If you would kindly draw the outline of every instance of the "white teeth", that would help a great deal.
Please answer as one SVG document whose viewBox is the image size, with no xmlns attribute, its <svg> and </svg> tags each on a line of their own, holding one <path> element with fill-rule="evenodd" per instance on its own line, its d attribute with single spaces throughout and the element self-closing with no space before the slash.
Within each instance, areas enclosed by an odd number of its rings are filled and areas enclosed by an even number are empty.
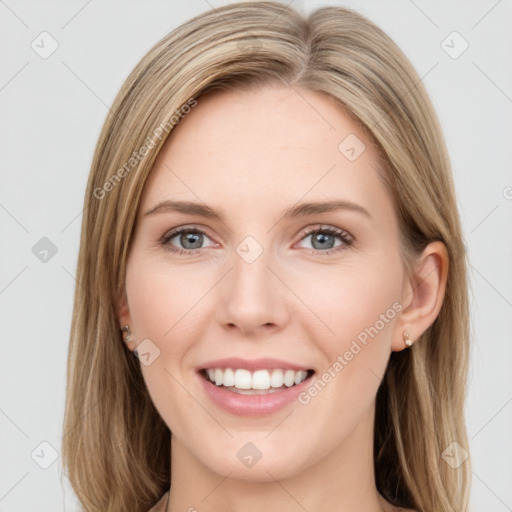
<svg viewBox="0 0 512 512">
<path fill-rule="evenodd" d="M 227 368 L 224 372 L 223 379 L 223 385 L 227 387 L 230 387 L 235 385 L 235 378 L 233 370 L 231 368 Z"/>
<path fill-rule="evenodd" d="M 284 386 L 289 387 L 299 384 L 305 380 L 307 376 L 307 372 L 303 370 L 298 371 L 292 370 L 283 370 L 279 369 L 269 370 L 264 369 L 251 372 L 245 369 L 234 369 L 228 368 L 224 369 L 218 368 L 211 368 L 206 371 L 209 380 L 218 386 L 231 387 L 241 390 L 267 390 L 274 391 L 270 388 L 280 388 Z"/>
<path fill-rule="evenodd" d="M 290 387 L 294 385 L 295 377 L 295 372 L 292 370 L 287 370 L 284 375 L 284 384 L 288 387 Z"/>
<path fill-rule="evenodd" d="M 272 371 L 271 380 L 271 386 L 275 388 L 282 387 L 284 383 L 284 380 L 283 371 L 278 369 Z"/>
<path fill-rule="evenodd" d="M 255 389 L 265 390 L 270 388 L 270 376 L 268 370 L 258 370 L 253 373 L 252 378 L 252 388 Z"/>
<path fill-rule="evenodd" d="M 234 373 L 234 386 L 239 389 L 251 389 L 252 385 L 251 372 L 245 369 L 237 369 Z"/>
<path fill-rule="evenodd" d="M 300 372 L 296 372 L 294 378 L 294 384 L 296 385 L 300 384 L 305 377 L 303 377 L 303 376 Z M 307 372 L 303 372 L 306 373 L 307 376 Z"/>
</svg>

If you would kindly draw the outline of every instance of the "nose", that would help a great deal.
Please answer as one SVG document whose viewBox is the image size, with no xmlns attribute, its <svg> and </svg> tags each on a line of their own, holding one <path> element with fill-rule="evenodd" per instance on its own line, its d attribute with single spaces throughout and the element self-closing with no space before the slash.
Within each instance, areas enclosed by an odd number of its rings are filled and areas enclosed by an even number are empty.
<svg viewBox="0 0 512 512">
<path fill-rule="evenodd" d="M 270 331 L 283 329 L 289 319 L 289 311 L 287 299 L 287 288 L 278 275 L 277 267 L 264 250 L 263 252 L 255 261 L 249 262 L 235 253 L 232 260 L 233 266 L 222 281 L 222 285 L 219 289 L 217 315 L 218 322 L 228 331 L 238 330 L 240 334 L 248 336 L 268 335 Z"/>
</svg>

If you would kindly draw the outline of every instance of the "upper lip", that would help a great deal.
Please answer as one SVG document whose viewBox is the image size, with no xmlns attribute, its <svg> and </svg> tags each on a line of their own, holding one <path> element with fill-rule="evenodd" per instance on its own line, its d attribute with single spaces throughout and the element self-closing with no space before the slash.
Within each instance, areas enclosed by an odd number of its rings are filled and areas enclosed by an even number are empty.
<svg viewBox="0 0 512 512">
<path fill-rule="evenodd" d="M 251 371 L 254 371 L 262 369 L 280 369 L 284 370 L 291 369 L 297 371 L 303 370 L 307 371 L 312 368 L 282 360 L 270 358 L 260 358 L 251 360 L 235 357 L 237 358 L 226 358 L 209 361 L 197 367 L 197 371 L 208 369 L 221 368 L 244 369 Z"/>
</svg>

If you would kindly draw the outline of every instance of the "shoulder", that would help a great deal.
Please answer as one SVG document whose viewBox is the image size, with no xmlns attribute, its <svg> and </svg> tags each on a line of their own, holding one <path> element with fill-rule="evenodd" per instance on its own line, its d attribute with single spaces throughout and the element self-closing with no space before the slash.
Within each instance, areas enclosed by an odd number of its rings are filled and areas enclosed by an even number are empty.
<svg viewBox="0 0 512 512">
<path fill-rule="evenodd" d="M 165 506 L 167 502 L 169 491 L 167 491 L 160 499 L 148 512 L 165 512 Z"/>
</svg>

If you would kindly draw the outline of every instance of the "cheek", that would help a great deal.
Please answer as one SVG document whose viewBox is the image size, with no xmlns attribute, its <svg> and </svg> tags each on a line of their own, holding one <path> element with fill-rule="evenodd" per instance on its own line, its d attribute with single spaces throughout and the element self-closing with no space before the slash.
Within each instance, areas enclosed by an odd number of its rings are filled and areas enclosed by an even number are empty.
<svg viewBox="0 0 512 512">
<path fill-rule="evenodd" d="M 163 349 L 172 345 L 168 341 L 173 339 L 172 347 L 176 347 L 175 342 L 184 338 L 175 334 L 190 325 L 198 311 L 198 303 L 207 293 L 211 286 L 211 279 L 199 267 L 189 268 L 170 265 L 161 255 L 153 258 L 147 256 L 141 257 L 135 254 L 127 269 L 126 285 L 131 317 L 136 330 L 138 339 L 149 338 Z"/>
<path fill-rule="evenodd" d="M 332 435 L 339 435 L 336 429 L 347 423 L 347 411 L 351 411 L 355 419 L 363 414 L 372 404 L 389 360 L 394 329 L 401 307 L 399 300 L 401 296 L 402 270 L 400 257 L 382 253 L 365 259 L 364 263 L 341 268 L 324 276 L 324 280 L 314 279 L 313 283 L 328 283 L 328 287 L 317 285 L 311 290 L 311 309 L 317 313 L 328 328 L 322 330 L 322 336 L 311 327 L 309 334 L 323 354 L 324 364 L 317 378 L 321 381 L 303 397 L 303 404 L 311 402 L 318 420 L 317 428 L 329 421 L 334 425 Z"/>
<path fill-rule="evenodd" d="M 193 410 L 196 405 L 192 397 L 183 389 L 188 387 L 187 381 L 189 368 L 188 359 L 192 349 L 200 334 L 192 332 L 198 326 L 197 318 L 205 304 L 200 302 L 212 287 L 212 275 L 208 276 L 196 266 L 184 267 L 171 266 L 162 256 L 153 258 L 135 251 L 128 262 L 126 278 L 126 287 L 133 330 L 138 344 L 147 339 L 152 340 L 150 345 L 158 356 L 148 365 L 141 363 L 141 369 L 148 391 L 157 410 L 173 432 L 180 432 L 181 426 L 177 420 L 187 416 L 187 411 Z"/>
<path fill-rule="evenodd" d="M 310 272 L 307 280 L 302 279 L 302 286 L 296 288 L 302 296 L 307 297 L 307 305 L 317 316 L 320 322 L 314 322 L 317 330 L 311 330 L 311 338 L 317 341 L 332 361 L 340 352 L 348 349 L 352 341 L 358 339 L 363 346 L 365 339 L 382 340 L 388 351 L 388 343 L 399 305 L 402 279 L 402 273 L 398 258 L 375 255 L 375 258 L 368 258 L 362 263 L 340 267 L 325 267 L 314 274 Z"/>
<path fill-rule="evenodd" d="M 401 268 L 396 259 L 383 256 L 372 264 L 331 273 L 327 294 L 324 287 L 317 286 L 312 294 L 311 310 L 318 312 L 331 330 L 324 330 L 321 336 L 311 328 L 310 334 L 323 354 L 324 365 L 309 388 L 299 398 L 299 403 L 309 412 L 308 421 L 312 430 L 323 431 L 327 439 L 341 440 L 373 406 L 374 400 L 391 353 L 391 343 L 394 327 L 400 310 Z M 330 442 L 325 441 L 326 451 Z"/>
</svg>

